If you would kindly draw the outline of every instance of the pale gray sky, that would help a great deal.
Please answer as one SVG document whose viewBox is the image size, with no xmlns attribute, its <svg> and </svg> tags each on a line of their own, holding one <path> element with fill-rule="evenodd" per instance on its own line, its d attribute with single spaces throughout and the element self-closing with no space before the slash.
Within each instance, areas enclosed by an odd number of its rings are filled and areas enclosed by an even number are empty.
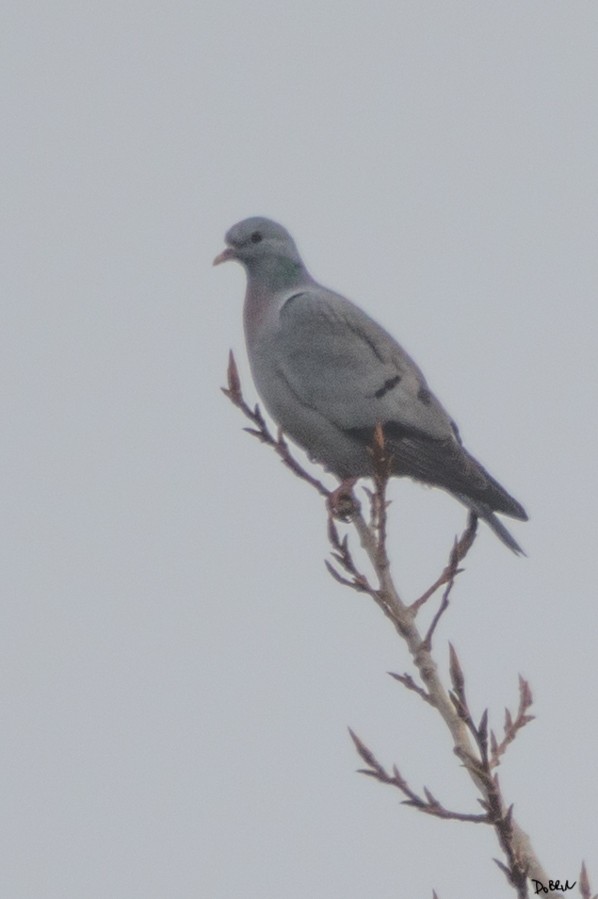
<svg viewBox="0 0 598 899">
<path fill-rule="evenodd" d="M 343 591 L 325 572 L 325 520 L 321 502 L 241 430 L 242 419 L 220 394 L 229 346 L 235 349 L 251 400 L 241 329 L 242 270 L 210 267 L 230 224 L 250 214 L 267 214 L 290 228 L 314 276 L 367 307 L 410 351 L 461 428 L 467 446 L 528 509 L 532 521 L 512 528 L 530 556 L 517 560 L 483 528 L 436 638 L 444 661 L 449 638 L 459 650 L 477 711 L 489 704 L 496 727 L 517 697 L 517 672 L 530 678 L 539 718 L 519 737 L 502 767 L 502 784 L 552 876 L 573 881 L 585 857 L 598 887 L 596 663 L 596 356 L 598 265 L 598 5 L 588 2 L 313 2 L 33 2 L 6 0 L 1 15 L 3 120 L 2 379 L 4 386 L 1 647 L 2 895 L 15 899 L 306 899 L 394 899 L 404 896 L 511 896 L 491 860 L 499 849 L 483 829 L 428 819 L 400 805 L 398 795 L 354 773 L 359 764 L 345 729 L 351 725 L 388 764 L 396 761 L 415 788 L 425 784 L 449 805 L 475 811 L 475 796 L 434 716 L 385 674 L 408 667 L 405 651 L 371 601 Z M 399 584 L 411 598 L 435 577 L 465 516 L 459 505 L 441 493 L 401 482 L 393 486 L 391 545 Z"/>
</svg>

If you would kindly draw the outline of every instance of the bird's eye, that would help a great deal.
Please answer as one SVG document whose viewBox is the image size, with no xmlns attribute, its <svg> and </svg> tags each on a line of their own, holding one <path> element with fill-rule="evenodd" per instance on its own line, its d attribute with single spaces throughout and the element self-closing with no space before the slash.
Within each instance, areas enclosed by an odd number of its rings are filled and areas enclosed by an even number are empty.
<svg viewBox="0 0 598 899">
<path fill-rule="evenodd" d="M 256 244 L 262 241 L 263 238 L 261 233 L 258 231 L 256 231 L 251 234 L 251 238 L 250 238 L 252 243 Z"/>
</svg>

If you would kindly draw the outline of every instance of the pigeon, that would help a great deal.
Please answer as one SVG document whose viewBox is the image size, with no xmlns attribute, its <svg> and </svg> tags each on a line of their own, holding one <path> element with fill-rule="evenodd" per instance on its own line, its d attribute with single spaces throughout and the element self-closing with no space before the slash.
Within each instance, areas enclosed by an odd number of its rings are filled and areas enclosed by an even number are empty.
<svg viewBox="0 0 598 899">
<path fill-rule="evenodd" d="M 384 449 L 391 459 L 391 474 L 408 477 L 449 492 L 479 518 L 483 519 L 506 546 L 517 554 L 525 554 L 495 513 L 499 513 L 521 520 L 528 520 L 524 508 L 500 485 L 464 447 L 457 426 L 434 395 L 416 363 L 383 327 L 349 299 L 319 284 L 308 272 L 291 236 L 283 226 L 265 217 L 250 217 L 232 226 L 225 236 L 226 248 L 214 259 L 214 265 L 233 259 L 243 265 L 248 279 L 244 307 L 244 328 L 249 362 L 255 385 L 268 411 L 284 433 L 306 451 L 310 459 L 321 464 L 344 484 L 352 486 L 359 478 L 373 475 L 372 448 L 376 429 L 382 427 Z"/>
</svg>

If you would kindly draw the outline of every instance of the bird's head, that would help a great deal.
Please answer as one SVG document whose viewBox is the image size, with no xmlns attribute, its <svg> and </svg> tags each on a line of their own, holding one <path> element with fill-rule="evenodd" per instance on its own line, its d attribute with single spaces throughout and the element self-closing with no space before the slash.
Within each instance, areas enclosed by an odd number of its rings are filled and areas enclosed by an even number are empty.
<svg viewBox="0 0 598 899">
<path fill-rule="evenodd" d="M 278 279 L 285 272 L 294 279 L 298 273 L 305 270 L 293 239 L 283 226 L 265 217 L 250 217 L 231 227 L 225 236 L 227 246 L 214 260 L 214 265 L 231 260 L 239 261 L 250 275 L 278 275 Z"/>
</svg>

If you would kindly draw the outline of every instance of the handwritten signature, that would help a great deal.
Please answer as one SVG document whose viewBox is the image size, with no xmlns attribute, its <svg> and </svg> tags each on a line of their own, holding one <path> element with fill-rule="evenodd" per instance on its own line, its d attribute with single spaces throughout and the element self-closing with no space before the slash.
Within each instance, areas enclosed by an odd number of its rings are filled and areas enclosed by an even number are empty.
<svg viewBox="0 0 598 899">
<path fill-rule="evenodd" d="M 576 886 L 576 882 L 570 885 L 567 879 L 563 885 L 560 880 L 548 880 L 548 886 L 545 886 L 541 881 L 531 878 L 532 882 L 535 886 L 535 895 L 542 893 L 546 894 L 555 891 L 561 891 L 563 892 L 572 889 Z"/>
</svg>

